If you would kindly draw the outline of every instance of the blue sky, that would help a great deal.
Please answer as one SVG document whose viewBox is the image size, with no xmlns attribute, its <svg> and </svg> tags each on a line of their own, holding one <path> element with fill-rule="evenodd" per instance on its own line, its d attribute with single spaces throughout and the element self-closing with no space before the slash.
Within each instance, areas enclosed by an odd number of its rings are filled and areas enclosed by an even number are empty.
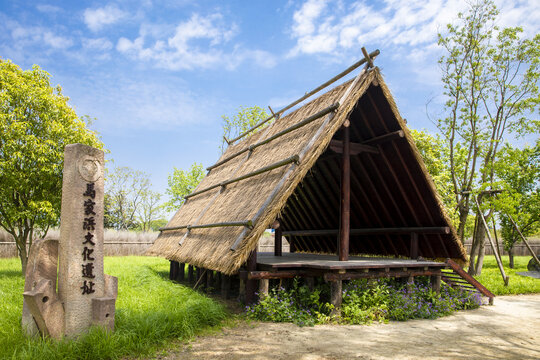
<svg viewBox="0 0 540 360">
<path fill-rule="evenodd" d="M 293 1 L 174 1 L 170 0 L 112 1 L 0 1 L 0 57 L 13 61 L 26 70 L 36 63 L 50 73 L 54 84 L 60 84 L 79 115 L 88 115 L 95 119 L 91 127 L 98 131 L 116 166 L 126 166 L 149 173 L 155 190 L 165 192 L 167 177 L 174 167 L 186 169 L 196 161 L 208 167 L 218 159 L 221 134 L 221 115 L 233 115 L 240 106 L 281 107 L 322 83 L 362 57 L 360 48 L 364 46 L 370 51 L 379 48 L 382 54 L 376 61 L 393 93 L 402 114 L 412 128 L 435 130 L 426 113 L 426 103 L 430 100 L 429 112 L 434 116 L 441 112 L 442 90 L 437 62 L 441 53 L 436 43 L 437 35 L 467 4 L 463 1 L 405 1 L 395 0 L 375 1 L 315 0 Z M 540 8 L 536 0 L 526 1 L 497 1 L 500 11 L 499 26 L 522 26 L 527 37 L 539 32 Z"/>
</svg>

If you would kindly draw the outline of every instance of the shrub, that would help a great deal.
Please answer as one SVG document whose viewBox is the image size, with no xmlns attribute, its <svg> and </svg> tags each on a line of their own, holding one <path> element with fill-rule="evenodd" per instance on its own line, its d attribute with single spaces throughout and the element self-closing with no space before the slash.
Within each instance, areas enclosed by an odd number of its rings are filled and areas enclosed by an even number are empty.
<svg viewBox="0 0 540 360">
<path fill-rule="evenodd" d="M 301 286 L 299 280 L 295 279 L 290 290 L 282 288 L 272 289 L 267 297 L 262 298 L 257 304 L 246 307 L 248 317 L 262 321 L 285 322 L 291 322 L 301 326 L 338 322 L 345 324 L 368 324 L 374 322 L 386 322 L 390 320 L 403 321 L 416 318 L 435 318 L 447 315 L 459 310 L 476 308 L 482 303 L 478 294 L 452 288 L 442 283 L 440 294 L 432 291 L 427 278 L 417 278 L 415 283 L 408 286 L 394 279 L 362 280 L 350 281 L 344 284 L 341 316 L 335 318 L 330 315 L 333 307 L 328 301 L 328 285 L 323 284 L 310 291 L 306 286 Z"/>
</svg>

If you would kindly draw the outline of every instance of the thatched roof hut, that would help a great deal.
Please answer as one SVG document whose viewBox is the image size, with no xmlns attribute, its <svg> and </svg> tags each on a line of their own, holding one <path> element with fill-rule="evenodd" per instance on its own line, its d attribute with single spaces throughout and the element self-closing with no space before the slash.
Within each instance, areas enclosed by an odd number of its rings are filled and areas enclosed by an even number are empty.
<svg viewBox="0 0 540 360">
<path fill-rule="evenodd" d="M 403 257 L 411 256 L 411 234 L 415 233 L 418 254 L 426 258 L 451 258 L 466 262 L 466 252 L 458 239 L 414 142 L 378 69 L 364 68 L 359 75 L 302 106 L 238 143 L 230 145 L 220 159 L 173 217 L 147 253 L 229 274 L 235 273 L 245 263 L 264 231 L 280 218 L 283 232 L 290 244 L 292 252 L 335 254 L 338 246 L 337 235 L 340 228 L 340 200 L 341 148 L 343 144 L 343 124 L 350 126 L 350 254 L 366 254 Z"/>
</svg>

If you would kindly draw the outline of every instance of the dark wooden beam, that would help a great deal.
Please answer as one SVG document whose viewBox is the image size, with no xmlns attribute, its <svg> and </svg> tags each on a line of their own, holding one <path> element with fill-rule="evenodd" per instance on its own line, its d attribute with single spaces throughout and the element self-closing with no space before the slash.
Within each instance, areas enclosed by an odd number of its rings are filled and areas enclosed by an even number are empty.
<svg viewBox="0 0 540 360">
<path fill-rule="evenodd" d="M 342 156 L 341 181 L 341 215 L 338 254 L 339 261 L 347 261 L 349 257 L 350 222 L 350 142 L 350 122 L 347 120 L 343 128 Z"/>
<path fill-rule="evenodd" d="M 350 142 L 350 155 L 357 155 L 364 152 L 367 153 L 379 154 L 379 150 L 375 147 L 358 143 Z M 343 141 L 339 140 L 331 140 L 329 147 L 333 151 L 340 154 L 343 152 Z"/>
<path fill-rule="evenodd" d="M 402 130 L 397 130 L 399 131 L 390 132 L 386 134 L 369 139 L 362 142 L 363 145 L 378 144 L 397 139 L 402 138 L 405 136 L 404 131 Z"/>
<path fill-rule="evenodd" d="M 325 273 L 323 277 L 325 281 L 349 280 L 365 278 L 389 278 L 425 276 L 440 276 L 441 274 L 440 269 L 429 269 L 427 270 L 423 270 L 391 271 L 393 270 L 385 271 L 354 272 L 347 272 L 342 274 L 338 273 Z"/>
<path fill-rule="evenodd" d="M 413 259 L 417 259 L 418 257 L 418 233 L 414 232 L 412 233 L 411 234 L 411 238 L 410 253 L 410 257 Z"/>
<path fill-rule="evenodd" d="M 350 235 L 364 235 L 387 234 L 410 234 L 414 233 L 421 234 L 450 234 L 450 227 L 402 227 L 400 228 L 376 228 L 354 229 L 350 229 Z M 332 229 L 326 229 L 322 230 L 305 230 L 283 231 L 283 236 L 329 236 L 338 234 L 340 230 Z"/>
</svg>

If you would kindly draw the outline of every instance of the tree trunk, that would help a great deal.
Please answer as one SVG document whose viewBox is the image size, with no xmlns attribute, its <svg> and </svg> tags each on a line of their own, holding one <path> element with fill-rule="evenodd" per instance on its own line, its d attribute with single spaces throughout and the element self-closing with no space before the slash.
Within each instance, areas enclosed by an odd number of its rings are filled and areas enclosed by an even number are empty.
<svg viewBox="0 0 540 360">
<path fill-rule="evenodd" d="M 469 213 L 468 201 L 466 201 L 463 205 L 459 207 L 459 223 L 458 227 L 457 232 L 458 237 L 462 243 L 463 244 L 465 240 L 465 232 L 466 224 Z"/>
<path fill-rule="evenodd" d="M 471 246 L 471 250 L 469 256 L 469 267 L 468 274 L 472 276 L 476 275 L 476 257 L 478 249 L 478 244 L 475 240 L 475 235 L 477 230 L 478 224 L 478 220 L 480 219 L 475 219 L 475 223 L 473 233 Z"/>
<path fill-rule="evenodd" d="M 485 245 L 486 231 L 484 227 L 483 226 L 479 226 L 478 228 L 477 226 L 477 232 L 475 235 L 475 241 L 477 242 L 478 246 L 478 255 L 476 264 L 475 273 L 478 276 L 480 276 L 482 271 L 483 263 L 485 252 Z M 479 219 L 477 220 L 480 222 L 483 220 Z"/>
<path fill-rule="evenodd" d="M 513 245 L 512 247 L 508 249 L 509 265 L 510 268 L 513 269 L 514 269 L 514 252 Z"/>
<path fill-rule="evenodd" d="M 21 266 L 22 274 L 25 275 L 26 271 L 27 264 L 28 258 L 28 250 L 26 246 L 26 239 L 17 237 L 15 240 L 17 244 L 18 251 L 18 255 L 21 261 Z"/>
</svg>

